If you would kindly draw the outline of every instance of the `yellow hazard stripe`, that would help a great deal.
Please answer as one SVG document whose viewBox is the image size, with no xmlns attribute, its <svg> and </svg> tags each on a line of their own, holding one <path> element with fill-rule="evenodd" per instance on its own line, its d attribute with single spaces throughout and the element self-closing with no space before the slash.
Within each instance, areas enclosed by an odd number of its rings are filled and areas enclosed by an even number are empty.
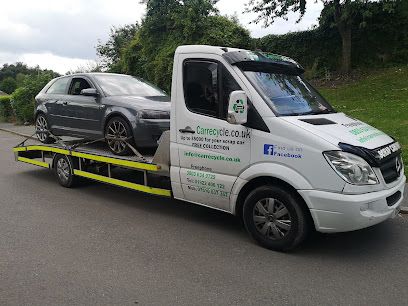
<svg viewBox="0 0 408 306">
<path fill-rule="evenodd" d="M 32 146 L 23 147 L 19 147 L 13 148 L 14 153 L 15 152 L 28 151 L 41 151 L 52 152 L 62 154 L 69 155 L 69 151 L 64 149 L 61 149 L 53 147 L 43 146 L 38 145 L 34 145 Z"/>
<path fill-rule="evenodd" d="M 20 147 L 13 148 L 13 152 L 30 151 L 44 151 L 57 153 L 66 155 L 70 155 L 76 157 L 83 158 L 96 161 L 109 163 L 115 165 L 127 167 L 132 168 L 153 171 L 157 171 L 161 168 L 157 165 L 126 160 L 121 159 L 117 158 L 105 157 L 97 155 L 84 153 L 51 147 L 38 145 L 32 145 L 34 146 Z"/>
<path fill-rule="evenodd" d="M 75 175 L 95 180 L 106 183 L 131 189 L 143 192 L 158 195 L 171 197 L 171 191 L 169 190 L 157 188 L 150 187 L 143 185 L 133 183 L 104 176 L 98 175 L 96 174 L 74 169 L 74 175 Z"/>
<path fill-rule="evenodd" d="M 77 157 L 103 162 L 115 165 L 123 166 L 131 168 L 142 169 L 144 170 L 155 171 L 159 170 L 159 167 L 156 165 L 145 163 L 138 162 L 119 159 L 108 157 L 101 156 L 90 154 L 73 151 L 71 154 L 72 156 Z"/>
<path fill-rule="evenodd" d="M 24 162 L 26 163 L 35 165 L 46 168 L 49 168 L 50 165 L 48 163 L 31 159 L 22 157 L 18 157 L 18 161 Z"/>
</svg>

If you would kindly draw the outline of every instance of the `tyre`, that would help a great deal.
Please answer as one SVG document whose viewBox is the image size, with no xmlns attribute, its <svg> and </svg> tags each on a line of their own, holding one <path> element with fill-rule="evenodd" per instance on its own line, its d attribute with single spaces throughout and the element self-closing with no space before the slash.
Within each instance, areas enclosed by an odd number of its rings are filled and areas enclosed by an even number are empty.
<svg viewBox="0 0 408 306">
<path fill-rule="evenodd" d="M 54 158 L 54 168 L 55 174 L 60 185 L 61 185 L 68 188 L 73 187 L 76 183 L 78 178 L 74 176 L 74 172 L 73 174 L 74 169 L 73 165 L 74 165 L 72 158 L 68 157 L 69 156 L 57 154 Z"/>
<path fill-rule="evenodd" d="M 310 227 L 307 212 L 296 194 L 292 191 L 279 186 L 266 185 L 255 189 L 245 198 L 243 209 L 243 220 L 246 228 L 249 233 L 260 245 L 269 249 L 280 251 L 287 251 L 292 249 L 299 245 L 306 237 Z"/>
<path fill-rule="evenodd" d="M 45 144 L 49 144 L 55 142 L 55 139 L 49 136 L 49 127 L 48 123 L 44 114 L 38 114 L 35 122 L 36 134 L 37 138 L 43 143 Z"/>
<path fill-rule="evenodd" d="M 113 154 L 122 156 L 124 155 L 128 155 L 132 153 L 132 151 L 127 144 L 128 143 L 134 147 L 134 143 L 133 134 L 131 128 L 127 121 L 120 117 L 114 117 L 109 120 L 105 129 L 105 133 L 106 143 Z"/>
</svg>

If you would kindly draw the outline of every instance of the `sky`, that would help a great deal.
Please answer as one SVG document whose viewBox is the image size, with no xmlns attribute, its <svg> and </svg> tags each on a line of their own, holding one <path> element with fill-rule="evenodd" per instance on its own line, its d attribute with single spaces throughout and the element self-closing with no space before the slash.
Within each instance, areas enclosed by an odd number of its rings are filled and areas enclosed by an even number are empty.
<svg viewBox="0 0 408 306">
<path fill-rule="evenodd" d="M 99 41 L 107 41 L 111 26 L 121 26 L 141 20 L 144 14 L 145 6 L 141 4 L 139 0 L 18 0 L 0 0 L 0 67 L 5 63 L 23 62 L 31 66 L 39 65 L 43 69 L 52 69 L 62 74 L 80 67 L 91 65 L 97 59 L 95 47 Z M 237 14 L 241 24 L 248 29 L 253 37 L 261 37 L 268 34 L 281 34 L 308 29 L 316 24 L 322 8 L 321 3 L 312 1 L 308 4 L 306 14 L 300 23 L 295 23 L 298 18 L 298 14 L 290 14 L 287 20 L 280 19 L 267 28 L 263 28 L 262 24 L 251 24 L 256 15 L 242 13 L 248 0 L 219 0 L 217 7 L 222 15 L 228 15 Z"/>
</svg>

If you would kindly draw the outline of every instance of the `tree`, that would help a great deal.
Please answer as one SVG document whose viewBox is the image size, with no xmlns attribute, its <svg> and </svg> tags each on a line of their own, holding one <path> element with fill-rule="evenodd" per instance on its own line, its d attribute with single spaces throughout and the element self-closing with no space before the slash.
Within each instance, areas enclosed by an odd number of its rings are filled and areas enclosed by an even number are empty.
<svg viewBox="0 0 408 306">
<path fill-rule="evenodd" d="M 101 60 L 100 64 L 102 68 L 113 68 L 118 62 L 120 58 L 121 53 L 126 46 L 128 46 L 131 41 L 139 28 L 139 23 L 134 23 L 136 24 L 131 24 L 120 27 L 111 27 L 108 41 L 106 43 L 102 43 L 99 39 L 97 47 L 96 48 L 97 54 Z"/>
<path fill-rule="evenodd" d="M 206 44 L 249 48 L 252 42 L 249 32 L 232 19 L 219 15 L 214 5 L 217 1 L 209 0 L 148 0 L 143 2 L 147 5 L 146 15 L 135 35 L 127 47 L 123 49 L 116 67 L 121 72 L 141 77 L 166 90 L 170 89 L 174 53 L 177 47 L 184 44 Z"/>
<path fill-rule="evenodd" d="M 342 40 L 342 48 L 341 71 L 347 74 L 351 69 L 351 60 L 352 34 L 353 24 L 358 23 L 363 26 L 366 18 L 369 18 L 371 14 L 370 9 L 371 9 L 370 2 L 384 2 L 384 9 L 389 11 L 393 9 L 396 2 L 400 2 L 401 0 L 319 0 L 324 4 L 325 18 L 332 15 L 334 24 L 337 28 Z M 288 12 L 299 12 L 299 22 L 306 12 L 306 0 L 250 0 L 247 7 L 246 12 L 252 11 L 258 14 L 255 22 L 263 21 L 265 26 L 272 24 L 277 18 L 287 18 Z"/>
<path fill-rule="evenodd" d="M 67 75 L 79 73 L 102 72 L 102 64 L 97 62 L 89 61 L 82 65 L 77 66 L 75 69 L 73 69 L 69 70 L 66 74 Z"/>
<path fill-rule="evenodd" d="M 0 86 L 0 90 L 8 94 L 10 94 L 14 92 L 17 87 L 17 83 L 15 79 L 12 77 L 7 77 L 1 81 Z"/>
</svg>

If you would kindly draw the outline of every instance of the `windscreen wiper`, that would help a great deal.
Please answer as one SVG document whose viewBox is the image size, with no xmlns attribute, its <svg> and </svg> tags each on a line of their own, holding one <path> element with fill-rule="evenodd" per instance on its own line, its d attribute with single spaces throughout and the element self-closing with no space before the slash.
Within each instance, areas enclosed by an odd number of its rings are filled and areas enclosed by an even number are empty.
<svg viewBox="0 0 408 306">
<path fill-rule="evenodd" d="M 326 109 L 324 110 L 316 111 L 312 111 L 309 113 L 308 114 L 316 115 L 321 114 L 326 114 L 335 113 L 335 111 L 334 110 Z"/>
<path fill-rule="evenodd" d="M 288 114 L 281 114 L 281 116 L 296 116 L 313 115 L 324 114 L 335 113 L 335 111 L 327 109 L 325 110 L 317 111 L 299 112 L 292 113 Z"/>
</svg>

